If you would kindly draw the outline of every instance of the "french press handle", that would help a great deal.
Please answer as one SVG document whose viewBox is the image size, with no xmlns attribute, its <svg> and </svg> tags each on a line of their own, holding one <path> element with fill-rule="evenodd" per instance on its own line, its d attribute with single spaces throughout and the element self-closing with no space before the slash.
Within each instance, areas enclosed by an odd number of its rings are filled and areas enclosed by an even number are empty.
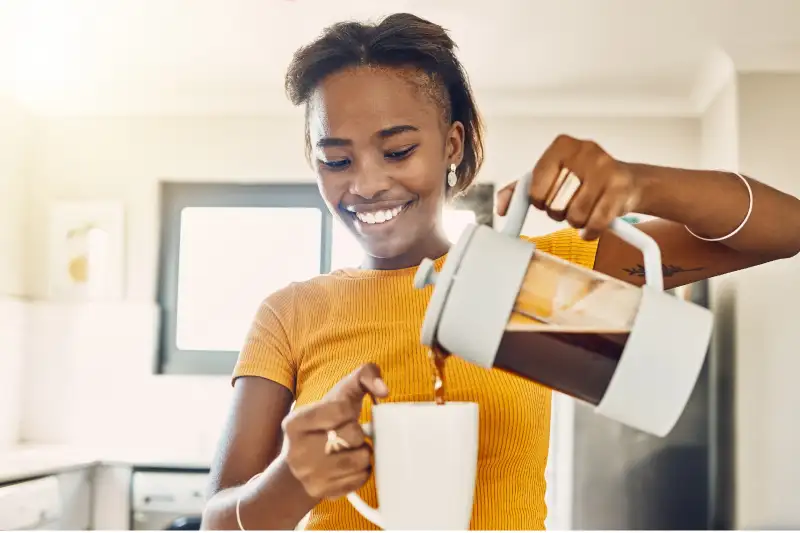
<svg viewBox="0 0 800 533">
<path fill-rule="evenodd" d="M 642 252 L 644 261 L 645 279 L 645 284 L 655 290 L 663 291 L 664 283 L 660 249 L 654 239 L 621 218 L 617 218 L 611 223 L 610 228 L 616 235 Z M 529 193 L 532 180 L 532 172 L 526 172 L 517 182 L 508 207 L 506 223 L 502 230 L 503 234 L 517 238 L 519 237 L 530 206 L 530 197 Z"/>
</svg>

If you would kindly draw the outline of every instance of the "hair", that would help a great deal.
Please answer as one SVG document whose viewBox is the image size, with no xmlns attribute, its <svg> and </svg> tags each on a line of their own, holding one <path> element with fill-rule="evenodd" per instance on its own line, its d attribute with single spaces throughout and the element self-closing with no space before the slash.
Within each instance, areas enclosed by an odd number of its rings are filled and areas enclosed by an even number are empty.
<svg viewBox="0 0 800 533">
<path fill-rule="evenodd" d="M 416 85 L 441 106 L 447 126 L 458 120 L 463 124 L 465 134 L 462 161 L 455 170 L 459 181 L 450 191 L 451 196 L 463 192 L 470 186 L 483 162 L 483 125 L 473 97 L 466 72 L 454 52 L 456 45 L 443 27 L 411 14 L 399 13 L 384 18 L 377 23 L 341 22 L 326 28 L 318 39 L 296 51 L 285 76 L 285 87 L 287 95 L 294 105 L 306 104 L 306 152 L 309 159 L 311 151 L 308 127 L 308 102 L 317 86 L 328 76 L 346 69 L 362 66 L 415 70 L 423 75 L 423 82 Z"/>
</svg>

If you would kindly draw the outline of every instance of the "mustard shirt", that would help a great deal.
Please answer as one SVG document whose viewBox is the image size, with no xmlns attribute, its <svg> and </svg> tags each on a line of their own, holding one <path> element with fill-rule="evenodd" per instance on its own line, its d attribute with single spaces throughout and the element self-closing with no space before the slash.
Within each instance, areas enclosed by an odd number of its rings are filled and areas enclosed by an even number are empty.
<svg viewBox="0 0 800 533">
<path fill-rule="evenodd" d="M 420 290 L 412 287 L 416 268 L 396 270 L 340 270 L 289 286 L 269 296 L 260 307 L 232 376 L 257 376 L 277 382 L 294 392 L 297 407 L 320 400 L 338 381 L 366 362 L 378 364 L 390 391 L 388 402 L 433 401 L 432 375 L 427 348 L 420 344 L 420 329 L 433 287 Z M 481 530 L 543 530 L 547 511 L 545 500 L 545 471 L 549 446 L 551 390 L 500 370 L 486 370 L 452 356 L 446 366 L 448 400 L 478 402 L 480 411 L 479 460 L 471 528 Z M 312 510 L 306 528 L 326 530 L 371 530 L 378 529 L 358 513 L 344 497 L 333 501 L 324 500 Z M 531 239 L 539 250 L 592 269 L 598 241 L 586 242 L 571 228 Z M 374 477 L 358 493 L 369 505 L 378 507 Z M 365 402 L 360 421 L 369 421 L 369 404 Z M 444 256 L 436 261 L 437 271 L 445 261 Z"/>
</svg>

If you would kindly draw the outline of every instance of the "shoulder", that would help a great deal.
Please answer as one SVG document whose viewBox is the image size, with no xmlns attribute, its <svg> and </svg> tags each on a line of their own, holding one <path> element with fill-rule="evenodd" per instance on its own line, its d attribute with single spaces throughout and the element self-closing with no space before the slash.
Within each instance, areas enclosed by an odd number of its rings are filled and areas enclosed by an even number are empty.
<svg viewBox="0 0 800 533">
<path fill-rule="evenodd" d="M 591 241 L 587 241 L 580 237 L 579 231 L 570 227 L 540 236 L 529 237 L 525 235 L 523 238 L 535 244 L 538 249 L 544 252 L 590 269 L 594 267 L 595 260 L 599 239 Z"/>
<path fill-rule="evenodd" d="M 319 276 L 306 281 L 290 283 L 266 296 L 259 305 L 239 356 L 234 372 L 234 379 L 241 376 L 257 376 L 277 382 L 294 392 L 296 388 L 296 376 L 305 338 L 312 325 L 324 323 L 319 318 L 319 311 L 331 307 L 325 303 L 332 301 L 325 288 L 326 276 Z"/>
<path fill-rule="evenodd" d="M 280 318 L 288 318 L 295 313 L 298 307 L 303 308 L 308 304 L 317 305 L 329 299 L 338 282 L 337 277 L 326 273 L 303 281 L 292 282 L 273 292 L 264 298 L 259 313 L 270 313 Z"/>
</svg>

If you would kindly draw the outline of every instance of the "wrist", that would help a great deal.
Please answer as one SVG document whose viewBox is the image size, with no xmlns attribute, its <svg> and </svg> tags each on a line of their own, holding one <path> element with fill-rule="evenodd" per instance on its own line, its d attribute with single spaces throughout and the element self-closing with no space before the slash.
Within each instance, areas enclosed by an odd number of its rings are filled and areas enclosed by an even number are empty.
<svg viewBox="0 0 800 533">
<path fill-rule="evenodd" d="M 634 196 L 636 200 L 630 208 L 632 212 L 650 216 L 654 216 L 659 217 L 658 206 L 663 205 L 664 189 L 665 184 L 657 172 L 652 172 L 653 166 L 634 163 L 622 163 L 631 175 L 634 185 Z"/>
<path fill-rule="evenodd" d="M 309 495 L 301 481 L 295 476 L 286 458 L 285 453 L 281 453 L 275 460 L 271 466 L 275 468 L 275 477 L 281 480 L 281 484 L 286 490 L 291 492 L 303 504 L 302 507 L 306 507 L 310 510 L 323 500 Z"/>
<path fill-rule="evenodd" d="M 311 497 L 293 474 L 282 453 L 273 460 L 261 474 L 241 489 L 237 506 L 237 519 L 242 529 L 292 529 L 321 501 Z"/>
</svg>

